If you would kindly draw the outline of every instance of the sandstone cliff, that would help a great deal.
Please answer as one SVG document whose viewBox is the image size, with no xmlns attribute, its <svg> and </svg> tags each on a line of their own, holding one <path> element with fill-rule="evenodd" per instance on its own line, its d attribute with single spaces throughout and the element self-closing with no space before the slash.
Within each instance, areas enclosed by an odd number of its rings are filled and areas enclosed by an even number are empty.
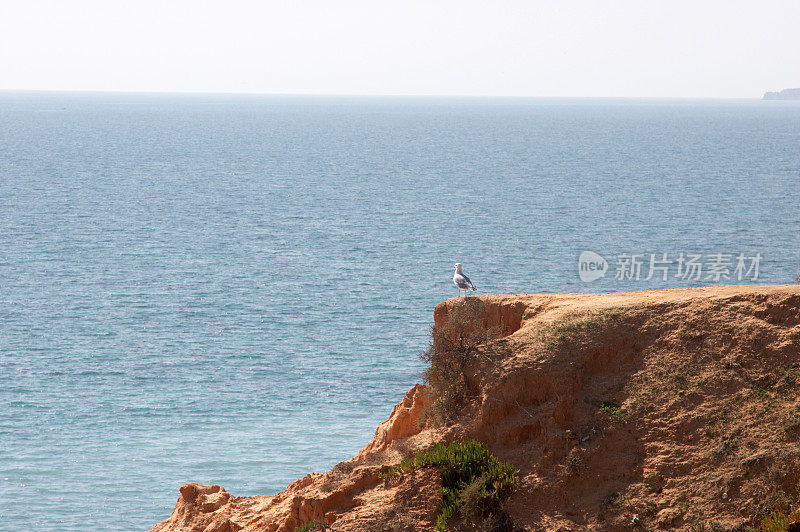
<svg viewBox="0 0 800 532">
<path fill-rule="evenodd" d="M 425 414 L 435 397 L 421 384 L 410 390 L 364 449 L 326 473 L 311 473 L 274 496 L 235 497 L 218 486 L 183 485 L 173 514 L 152 531 L 291 531 L 313 520 L 328 522 L 332 530 L 431 530 L 439 507 L 441 479 L 435 470 L 424 470 L 388 480 L 379 475 L 400 459 L 434 441 L 453 441 L 471 437 L 486 442 L 497 456 L 519 468 L 517 487 L 504 506 L 515 527 L 522 530 L 622 530 L 633 528 L 668 530 L 746 530 L 774 510 L 787 511 L 797 504 L 800 481 L 800 285 L 677 289 L 635 293 L 485 296 L 449 300 L 437 306 L 434 315 L 437 326 L 444 326 L 450 315 L 469 304 L 479 310 L 478 326 L 493 331 L 494 337 L 465 368 L 467 399 L 446 425 Z M 453 522 L 452 529 L 469 528 L 470 524 Z"/>
</svg>

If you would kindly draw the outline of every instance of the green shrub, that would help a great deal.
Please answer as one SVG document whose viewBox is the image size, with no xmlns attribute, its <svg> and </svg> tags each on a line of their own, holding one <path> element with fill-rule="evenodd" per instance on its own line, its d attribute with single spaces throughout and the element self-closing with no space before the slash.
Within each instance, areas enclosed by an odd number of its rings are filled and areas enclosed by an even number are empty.
<svg viewBox="0 0 800 532">
<path fill-rule="evenodd" d="M 761 532 L 786 532 L 792 524 L 800 523 L 800 512 L 796 511 L 788 515 L 780 511 L 775 511 L 763 520 L 761 526 L 758 530 Z"/>
<path fill-rule="evenodd" d="M 321 530 L 325 530 L 330 529 L 325 521 L 314 520 L 306 523 L 297 528 L 296 528 L 294 532 L 310 532 L 317 529 Z"/>
<path fill-rule="evenodd" d="M 591 404 L 599 409 L 603 413 L 608 415 L 619 416 L 626 414 L 626 410 L 614 401 L 595 401 Z"/>
<path fill-rule="evenodd" d="M 415 456 L 406 458 L 393 468 L 390 474 L 401 474 L 428 467 L 436 468 L 441 473 L 443 498 L 440 512 L 437 518 L 437 530 L 444 531 L 450 518 L 458 514 L 471 519 L 490 517 L 496 518 L 496 522 L 505 522 L 501 504 L 511 491 L 516 481 L 517 470 L 510 464 L 501 462 L 492 454 L 484 443 L 473 440 L 469 440 L 462 443 L 454 443 L 447 445 L 436 443 L 418 452 Z"/>
</svg>

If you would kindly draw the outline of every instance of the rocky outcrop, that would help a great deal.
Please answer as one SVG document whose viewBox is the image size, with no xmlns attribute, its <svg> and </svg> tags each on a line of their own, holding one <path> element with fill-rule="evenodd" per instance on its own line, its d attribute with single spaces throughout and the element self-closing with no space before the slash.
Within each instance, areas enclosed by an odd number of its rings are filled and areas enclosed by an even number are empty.
<svg viewBox="0 0 800 532">
<path fill-rule="evenodd" d="M 156 531 L 290 531 L 313 520 L 325 521 L 334 530 L 432 530 L 441 496 L 438 473 L 427 469 L 385 481 L 380 474 L 408 454 L 434 441 L 473 438 L 486 442 L 497 456 L 520 469 L 517 487 L 504 508 L 516 527 L 525 530 L 623 530 L 635 526 L 660 530 L 718 529 L 745 530 L 773 510 L 788 510 L 800 495 L 800 285 L 676 289 L 634 293 L 497 296 L 474 296 L 442 302 L 435 310 L 435 324 L 443 327 L 454 313 L 467 308 L 477 310 L 475 326 L 492 330 L 493 339 L 464 367 L 468 397 L 448 426 L 433 426 L 425 414 L 436 393 L 419 384 L 410 390 L 371 440 L 353 459 L 340 463 L 327 473 L 306 475 L 275 496 L 234 497 L 218 486 L 185 485 L 170 518 L 152 528 Z"/>
<path fill-rule="evenodd" d="M 374 438 L 358 453 L 357 458 L 365 458 L 371 454 L 386 450 L 393 442 L 407 438 L 420 432 L 424 410 L 429 405 L 429 400 L 425 385 L 417 384 L 407 392 L 403 400 L 395 406 L 393 411 L 389 418 L 377 427 Z"/>
<path fill-rule="evenodd" d="M 202 530 L 208 532 L 234 532 L 242 528 L 238 525 L 233 523 L 228 519 L 219 519 L 216 511 L 232 502 L 230 494 L 218 485 L 208 486 L 192 483 L 180 487 L 180 496 L 170 520 L 170 527 L 174 529 L 187 530 Z"/>
</svg>

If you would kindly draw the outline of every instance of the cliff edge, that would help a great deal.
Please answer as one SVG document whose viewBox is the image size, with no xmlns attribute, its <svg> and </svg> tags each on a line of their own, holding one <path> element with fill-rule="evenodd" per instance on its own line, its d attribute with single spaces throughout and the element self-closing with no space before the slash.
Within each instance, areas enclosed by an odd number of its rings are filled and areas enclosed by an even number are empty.
<svg viewBox="0 0 800 532">
<path fill-rule="evenodd" d="M 433 468 L 388 478 L 385 472 L 404 458 L 436 441 L 449 442 L 473 438 L 486 443 L 495 455 L 519 469 L 516 486 L 503 507 L 515 530 L 746 530 L 774 511 L 788 512 L 798 505 L 800 490 L 800 285 L 673 289 L 632 293 L 480 296 L 448 300 L 435 307 L 435 327 L 443 329 L 454 316 L 468 309 L 475 318 L 470 326 L 487 332 L 489 339 L 463 365 L 462 402 L 442 414 L 441 390 L 418 384 L 408 392 L 362 451 L 325 473 L 311 473 L 274 496 L 235 497 L 218 486 L 184 485 L 172 515 L 152 531 L 292 531 L 315 520 L 341 531 L 433 530 L 441 501 L 442 476 Z M 477 530 L 476 524 L 452 520 L 451 529 Z"/>
</svg>

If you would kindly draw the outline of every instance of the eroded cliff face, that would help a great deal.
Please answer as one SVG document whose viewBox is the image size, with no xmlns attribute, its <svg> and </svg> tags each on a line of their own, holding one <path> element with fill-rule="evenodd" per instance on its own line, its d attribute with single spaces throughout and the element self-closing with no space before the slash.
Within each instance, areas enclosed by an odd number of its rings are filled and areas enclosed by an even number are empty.
<svg viewBox="0 0 800 532">
<path fill-rule="evenodd" d="M 467 399 L 447 426 L 436 426 L 426 413 L 436 396 L 420 384 L 410 390 L 362 451 L 325 474 L 313 473 L 293 483 L 276 496 L 234 497 L 218 486 L 183 485 L 173 514 L 153 531 L 292 531 L 309 521 L 325 521 L 334 530 L 432 530 L 439 506 L 441 481 L 436 470 L 422 470 L 386 481 L 379 475 L 402 458 L 433 442 L 473 438 L 486 442 L 497 456 L 520 469 L 516 490 L 506 502 L 506 510 L 517 528 L 525 530 L 617 530 L 635 527 L 676 530 L 702 526 L 744 530 L 772 509 L 786 509 L 797 502 L 800 472 L 800 285 L 677 289 L 635 293 L 485 296 L 449 300 L 437 306 L 434 315 L 437 326 L 445 325 L 450 315 L 469 304 L 479 310 L 478 326 L 492 330 L 495 337 L 466 367 Z M 467 523 L 452 522 L 453 529 L 469 527 Z"/>
<path fill-rule="evenodd" d="M 379 475 L 411 449 L 431 442 L 434 434 L 420 436 L 420 420 L 428 401 L 423 384 L 413 387 L 395 408 L 388 420 L 379 425 L 373 439 L 352 459 L 338 464 L 326 474 L 312 473 L 290 484 L 285 490 L 274 496 L 232 497 L 222 487 L 187 484 L 180 488 L 180 497 L 170 518 L 153 527 L 152 531 L 191 531 L 220 532 L 251 531 L 290 532 L 308 522 L 319 521 L 335 524 L 341 530 L 375 530 L 378 524 L 396 525 L 397 530 L 426 529 L 434 521 L 440 501 L 439 490 L 441 483 L 436 471 L 422 471 L 399 482 L 386 483 Z"/>
</svg>

